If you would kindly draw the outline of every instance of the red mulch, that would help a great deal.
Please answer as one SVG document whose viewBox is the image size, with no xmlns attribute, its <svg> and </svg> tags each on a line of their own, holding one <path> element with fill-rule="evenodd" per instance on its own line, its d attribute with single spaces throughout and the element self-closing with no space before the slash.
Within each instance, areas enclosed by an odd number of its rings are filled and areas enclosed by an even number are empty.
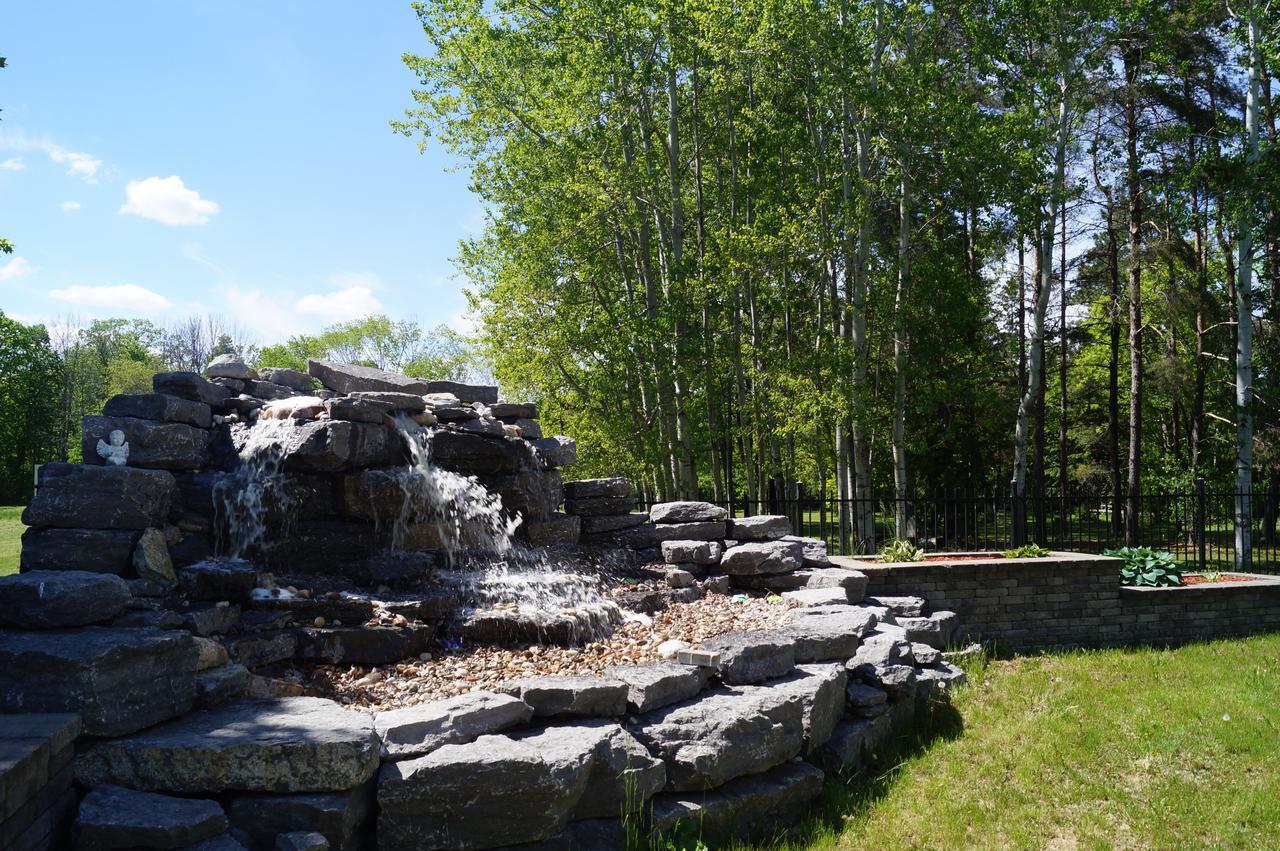
<svg viewBox="0 0 1280 851">
<path fill-rule="evenodd" d="M 1182 585 L 1220 584 L 1219 583 L 1241 582 L 1254 581 L 1256 577 L 1231 574 L 1222 574 L 1218 580 L 1212 581 L 1201 575 L 1184 575 L 1182 578 Z"/>
</svg>

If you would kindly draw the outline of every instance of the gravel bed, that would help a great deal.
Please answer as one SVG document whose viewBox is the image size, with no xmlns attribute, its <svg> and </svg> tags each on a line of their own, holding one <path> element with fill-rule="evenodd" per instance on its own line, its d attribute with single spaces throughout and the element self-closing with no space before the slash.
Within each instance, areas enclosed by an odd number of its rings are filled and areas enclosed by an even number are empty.
<svg viewBox="0 0 1280 851">
<path fill-rule="evenodd" d="M 331 698 L 352 706 L 381 709 L 431 701 L 479 690 L 490 690 L 507 679 L 550 674 L 599 673 L 611 665 L 637 664 L 657 659 L 657 647 L 663 642 L 675 638 L 695 645 L 704 639 L 734 630 L 775 628 L 784 624 L 790 604 L 758 597 L 743 599 L 712 593 L 695 602 L 674 604 L 652 616 L 651 626 L 633 620 L 616 629 L 610 638 L 575 648 L 536 645 L 514 648 L 480 646 L 453 650 L 439 649 L 420 658 L 382 667 L 326 666 L 290 672 L 301 677 L 306 693 Z"/>
</svg>

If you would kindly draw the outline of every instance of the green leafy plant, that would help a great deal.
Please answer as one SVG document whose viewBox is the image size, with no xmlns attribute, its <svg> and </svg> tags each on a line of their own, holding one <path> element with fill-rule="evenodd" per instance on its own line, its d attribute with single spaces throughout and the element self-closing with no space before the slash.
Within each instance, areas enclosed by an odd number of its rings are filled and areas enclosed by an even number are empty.
<svg viewBox="0 0 1280 851">
<path fill-rule="evenodd" d="M 1033 542 L 1004 552 L 1002 557 L 1009 558 L 1043 558 L 1052 555 L 1051 551 Z"/>
<path fill-rule="evenodd" d="M 1220 570 L 1214 569 L 1206 569 L 1199 574 L 1209 583 L 1214 583 L 1222 581 L 1223 574 Z"/>
<path fill-rule="evenodd" d="M 1121 568 L 1121 581 L 1123 585 L 1159 587 L 1177 586 L 1182 584 L 1183 567 L 1177 564 L 1172 554 L 1164 551 L 1155 551 L 1148 547 L 1125 547 L 1103 551 L 1105 555 L 1120 558 L 1124 562 Z"/>
<path fill-rule="evenodd" d="M 879 561 L 890 563 L 923 561 L 925 557 L 924 550 L 905 539 L 895 539 L 888 542 L 881 550 L 879 554 Z"/>
</svg>

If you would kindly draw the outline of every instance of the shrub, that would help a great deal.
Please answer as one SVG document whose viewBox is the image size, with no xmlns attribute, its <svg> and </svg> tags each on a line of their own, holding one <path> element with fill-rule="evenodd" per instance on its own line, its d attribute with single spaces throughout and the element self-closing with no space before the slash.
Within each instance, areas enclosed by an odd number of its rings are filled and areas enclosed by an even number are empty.
<svg viewBox="0 0 1280 851">
<path fill-rule="evenodd" d="M 1153 550 L 1148 547 L 1125 547 L 1104 551 L 1104 555 L 1122 558 L 1124 563 L 1121 568 L 1121 581 L 1123 585 L 1161 587 L 1182 585 L 1183 566 L 1178 565 L 1171 553 Z"/>
<path fill-rule="evenodd" d="M 1043 558 L 1051 555 L 1051 551 L 1033 542 L 1004 552 L 1002 557 L 1009 558 Z"/>
<path fill-rule="evenodd" d="M 925 556 L 924 550 L 905 539 L 894 539 L 886 544 L 879 553 L 879 561 L 890 563 L 923 561 Z"/>
</svg>

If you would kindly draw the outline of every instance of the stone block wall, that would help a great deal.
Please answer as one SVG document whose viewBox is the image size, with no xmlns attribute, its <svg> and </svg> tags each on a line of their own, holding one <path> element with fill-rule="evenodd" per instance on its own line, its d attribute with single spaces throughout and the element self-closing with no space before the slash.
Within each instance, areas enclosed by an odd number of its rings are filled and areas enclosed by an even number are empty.
<svg viewBox="0 0 1280 851">
<path fill-rule="evenodd" d="M 1119 559 L 1090 554 L 1054 553 L 1052 557 L 1040 559 L 973 558 L 884 565 L 857 559 L 833 558 L 833 562 L 860 570 L 868 576 L 868 596 L 912 594 L 924 598 L 931 607 L 956 611 L 959 621 L 958 640 L 992 641 L 1014 650 L 1036 650 L 1067 646 L 1121 646 L 1139 644 L 1178 644 L 1196 640 L 1242 636 L 1280 629 L 1280 577 L 1258 577 L 1255 581 L 1155 589 L 1125 588 L 1119 584 Z"/>
</svg>

